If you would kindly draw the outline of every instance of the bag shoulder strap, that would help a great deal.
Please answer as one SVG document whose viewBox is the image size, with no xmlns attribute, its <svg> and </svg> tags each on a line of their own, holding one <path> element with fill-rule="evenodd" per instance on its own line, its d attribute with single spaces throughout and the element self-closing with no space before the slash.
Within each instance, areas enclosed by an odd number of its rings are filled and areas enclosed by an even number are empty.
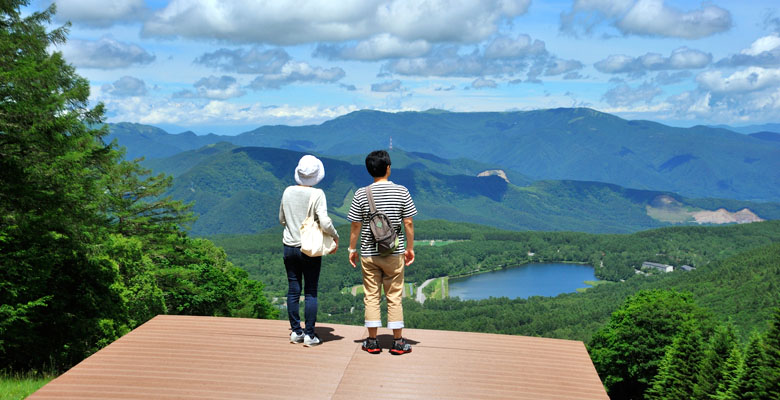
<svg viewBox="0 0 780 400">
<path fill-rule="evenodd" d="M 365 189 L 368 200 L 369 206 L 369 210 L 371 214 L 375 214 L 376 212 L 376 208 L 371 189 L 370 185 L 365 188 Z"/>
<path fill-rule="evenodd" d="M 316 190 L 313 190 L 309 198 L 308 206 L 307 211 L 307 216 L 311 216 L 316 217 L 316 212 L 315 214 L 314 206 L 315 198 L 317 194 Z"/>
</svg>

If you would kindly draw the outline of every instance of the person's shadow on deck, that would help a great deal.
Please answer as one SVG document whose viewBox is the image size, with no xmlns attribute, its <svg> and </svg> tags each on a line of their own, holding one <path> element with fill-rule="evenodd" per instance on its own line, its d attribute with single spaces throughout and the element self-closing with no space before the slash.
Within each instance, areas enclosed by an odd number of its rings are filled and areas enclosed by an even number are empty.
<svg viewBox="0 0 780 400">
<path fill-rule="evenodd" d="M 383 349 L 387 349 L 392 347 L 393 341 L 393 334 L 378 334 L 377 339 L 380 345 Z M 409 344 L 414 346 L 420 343 L 420 342 L 414 340 L 404 336 L 405 341 Z M 361 338 L 353 341 L 357 343 L 363 344 L 362 343 L 365 338 Z"/>
<path fill-rule="evenodd" d="M 315 334 L 318 335 L 322 343 L 332 341 L 336 341 L 344 339 L 344 337 L 333 333 L 334 329 L 330 327 L 315 327 Z"/>
</svg>

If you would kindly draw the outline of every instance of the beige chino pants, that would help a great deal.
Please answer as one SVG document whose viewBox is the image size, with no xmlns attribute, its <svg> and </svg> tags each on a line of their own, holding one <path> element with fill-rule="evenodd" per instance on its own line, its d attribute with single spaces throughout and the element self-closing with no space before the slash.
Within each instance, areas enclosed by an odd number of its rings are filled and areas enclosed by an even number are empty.
<svg viewBox="0 0 780 400">
<path fill-rule="evenodd" d="M 404 257 L 401 255 L 361 257 L 361 262 L 363 277 L 365 316 L 365 327 L 381 327 L 381 313 L 380 308 L 381 294 L 380 290 L 383 286 L 388 306 L 388 329 L 403 329 L 403 311 L 402 300 L 404 280 Z"/>
</svg>

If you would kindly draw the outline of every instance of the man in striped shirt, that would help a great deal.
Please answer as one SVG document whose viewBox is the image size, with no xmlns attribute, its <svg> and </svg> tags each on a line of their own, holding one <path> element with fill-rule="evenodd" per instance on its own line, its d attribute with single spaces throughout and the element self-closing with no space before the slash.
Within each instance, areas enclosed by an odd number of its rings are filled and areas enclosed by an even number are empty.
<svg viewBox="0 0 780 400">
<path fill-rule="evenodd" d="M 404 267 L 414 263 L 414 237 L 413 218 L 417 211 L 407 188 L 389 181 L 391 166 L 389 154 L 383 150 L 371 152 L 366 158 L 366 168 L 375 181 L 370 186 L 376 210 L 385 213 L 398 233 L 399 245 L 393 254 L 382 256 L 379 252 L 369 226 L 370 208 L 365 188 L 360 188 L 355 192 L 347 217 L 351 224 L 349 248 L 349 260 L 354 269 L 358 258 L 356 246 L 358 237 L 361 241 L 360 256 L 363 278 L 365 313 L 365 325 L 368 329 L 369 337 L 363 342 L 362 349 L 373 354 L 381 353 L 381 349 L 377 341 L 377 331 L 381 324 L 380 304 L 381 298 L 380 289 L 384 288 L 388 306 L 388 328 L 393 330 L 394 341 L 390 350 L 391 354 L 399 355 L 411 352 L 411 346 L 402 338 L 403 318 L 402 300 L 404 280 Z M 402 224 L 405 230 L 405 239 L 402 228 Z"/>
</svg>

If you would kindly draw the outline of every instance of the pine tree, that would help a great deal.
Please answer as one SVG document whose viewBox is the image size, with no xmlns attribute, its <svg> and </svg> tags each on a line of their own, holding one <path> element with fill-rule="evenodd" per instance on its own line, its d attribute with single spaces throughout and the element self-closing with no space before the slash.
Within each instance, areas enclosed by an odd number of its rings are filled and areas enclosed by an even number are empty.
<svg viewBox="0 0 780 400">
<path fill-rule="evenodd" d="M 766 355 L 762 338 L 758 333 L 754 333 L 751 338 L 746 350 L 737 384 L 733 392 L 734 399 L 741 400 L 772 400 L 765 391 L 765 387 L 767 386 L 765 373 L 766 369 Z"/>
<path fill-rule="evenodd" d="M 719 384 L 723 381 L 726 373 L 727 361 L 735 347 L 737 347 L 737 340 L 734 326 L 730 324 L 717 326 L 705 351 L 696 381 L 694 389 L 694 398 L 704 400 L 715 399 Z"/>
<path fill-rule="evenodd" d="M 661 400 L 688 400 L 693 398 L 695 378 L 696 373 L 702 360 L 702 333 L 693 319 L 683 322 L 680 332 L 668 348 L 660 365 L 658 373 L 654 379 L 651 387 L 648 391 L 646 398 Z"/>
<path fill-rule="evenodd" d="M 106 130 L 87 128 L 98 125 L 103 114 L 103 106 L 88 107 L 89 83 L 64 61 L 61 53 L 48 50 L 64 42 L 68 26 L 46 31 L 56 7 L 23 17 L 20 8 L 29 4 L 29 0 L 8 0 L 0 2 L 0 365 L 16 368 L 40 367 L 44 362 L 68 366 L 96 349 L 99 344 L 109 341 L 126 331 L 127 314 L 121 296 L 116 265 L 101 253 L 101 245 L 107 234 L 105 217 L 98 212 L 102 201 L 101 175 L 116 164 L 118 153 L 101 141 Z"/>
<path fill-rule="evenodd" d="M 765 370 L 766 385 L 765 390 L 769 398 L 776 399 L 780 399 L 780 308 L 776 308 L 774 312 L 772 322 L 765 339 L 766 353 L 766 372 Z"/>
<path fill-rule="evenodd" d="M 729 355 L 724 364 L 722 379 L 717 382 L 717 388 L 714 397 L 717 400 L 731 400 L 735 398 L 734 392 L 736 391 L 742 371 L 742 354 L 738 346 L 733 346 Z"/>
<path fill-rule="evenodd" d="M 657 375 L 659 366 L 668 346 L 671 345 L 683 322 L 695 319 L 701 321 L 709 318 L 702 309 L 694 304 L 690 295 L 672 291 L 656 290 L 644 290 L 627 299 L 622 307 L 613 313 L 607 325 L 594 335 L 589 347 L 591 357 L 611 399 L 632 399 L 643 398 L 653 378 Z"/>
</svg>

